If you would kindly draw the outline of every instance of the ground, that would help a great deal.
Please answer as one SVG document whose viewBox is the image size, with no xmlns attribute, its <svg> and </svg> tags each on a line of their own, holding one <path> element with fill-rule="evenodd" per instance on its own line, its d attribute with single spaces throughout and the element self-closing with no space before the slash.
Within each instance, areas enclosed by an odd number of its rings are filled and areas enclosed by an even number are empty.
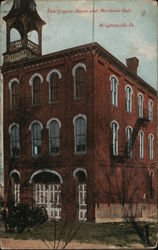
<svg viewBox="0 0 158 250">
<path fill-rule="evenodd" d="M 3 223 L 4 222 L 0 221 L 0 241 L 2 249 L 6 248 L 23 249 L 35 248 L 38 249 L 47 249 L 63 247 L 71 249 L 99 249 L 130 247 L 131 249 L 138 248 L 143 248 L 145 244 L 144 237 L 144 223 L 137 223 L 136 225 L 131 223 L 102 223 L 98 224 L 90 223 L 74 223 L 60 222 L 56 223 L 52 222 L 48 222 L 42 225 L 38 224 L 32 228 L 27 228 L 24 232 L 20 234 L 16 233 L 6 233 L 4 229 Z M 149 224 L 149 245 L 153 247 L 156 243 L 156 224 Z"/>
</svg>

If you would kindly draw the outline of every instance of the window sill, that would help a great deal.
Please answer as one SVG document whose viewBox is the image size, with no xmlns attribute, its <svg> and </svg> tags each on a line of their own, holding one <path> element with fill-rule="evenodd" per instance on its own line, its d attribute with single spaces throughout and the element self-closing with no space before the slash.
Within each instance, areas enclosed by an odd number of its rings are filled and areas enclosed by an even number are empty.
<svg viewBox="0 0 158 250">
<path fill-rule="evenodd" d="M 74 152 L 74 155 L 86 155 L 87 153 L 87 151 L 83 152 Z"/>
<path fill-rule="evenodd" d="M 72 100 L 76 101 L 81 100 L 85 100 L 85 96 L 83 97 L 74 97 L 74 99 Z"/>
<path fill-rule="evenodd" d="M 51 157 L 59 156 L 61 154 L 59 153 L 55 153 L 53 154 L 49 154 L 50 158 Z"/>
<path fill-rule="evenodd" d="M 58 100 L 56 101 L 49 101 L 48 104 L 56 104 L 60 103 Z"/>
<path fill-rule="evenodd" d="M 31 107 L 40 107 L 42 105 L 40 104 L 32 104 Z"/>
</svg>

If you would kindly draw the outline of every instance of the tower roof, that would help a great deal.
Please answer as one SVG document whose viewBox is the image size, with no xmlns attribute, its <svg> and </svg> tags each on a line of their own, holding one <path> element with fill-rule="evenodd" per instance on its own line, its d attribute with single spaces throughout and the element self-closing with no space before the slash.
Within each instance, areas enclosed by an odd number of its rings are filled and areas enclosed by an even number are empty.
<svg viewBox="0 0 158 250">
<path fill-rule="evenodd" d="M 34 0 L 14 0 L 13 5 L 9 13 L 4 17 L 2 18 L 6 21 L 13 18 L 17 18 L 23 15 L 27 16 L 28 17 L 32 18 L 37 21 L 42 25 L 46 24 L 45 23 L 40 17 L 37 12 L 36 8 L 36 4 Z"/>
</svg>

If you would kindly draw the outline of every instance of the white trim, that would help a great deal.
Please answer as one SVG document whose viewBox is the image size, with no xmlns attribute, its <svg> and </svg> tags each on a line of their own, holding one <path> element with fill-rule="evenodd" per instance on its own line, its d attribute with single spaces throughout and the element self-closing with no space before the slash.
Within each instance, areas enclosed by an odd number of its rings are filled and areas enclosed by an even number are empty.
<svg viewBox="0 0 158 250">
<path fill-rule="evenodd" d="M 43 80 L 43 78 L 41 74 L 37 73 L 36 73 L 30 78 L 29 83 L 29 85 L 32 86 L 33 82 L 33 81 L 36 76 L 40 78 L 42 84 Z"/>
<path fill-rule="evenodd" d="M 15 123 L 13 123 L 9 126 L 8 130 L 9 134 L 11 134 L 11 130 L 13 126 L 17 126 L 19 129 L 19 124 Z"/>
<path fill-rule="evenodd" d="M 16 173 L 19 177 L 20 180 L 20 172 L 15 169 L 11 171 L 9 175 L 10 179 L 12 175 L 12 174 Z"/>
<path fill-rule="evenodd" d="M 114 75 L 112 75 L 109 77 L 110 81 L 111 84 L 111 78 L 115 78 L 117 81 L 117 82 L 119 86 L 119 81 L 117 77 L 115 76 L 117 75 L 112 74 Z"/>
<path fill-rule="evenodd" d="M 43 170 L 39 170 L 33 173 L 30 178 L 29 183 L 31 184 L 34 177 L 35 176 L 40 173 L 45 173 L 43 172 L 51 173 L 57 175 L 60 181 L 60 184 L 64 183 L 63 182 L 62 176 L 57 172 L 53 170 L 47 169 L 41 169 Z"/>
<path fill-rule="evenodd" d="M 84 172 L 84 173 L 86 177 L 87 180 L 87 171 L 83 168 L 78 168 L 74 170 L 73 173 L 73 177 L 76 178 L 76 173 L 80 171 L 83 172 Z"/>
<path fill-rule="evenodd" d="M 116 122 L 115 123 L 117 124 L 118 128 L 119 131 L 119 124 L 116 120 L 112 120 L 114 121 L 111 121 L 110 126 L 112 129 L 112 123 Z"/>
<path fill-rule="evenodd" d="M 12 84 L 13 82 L 17 82 L 19 85 L 19 80 L 16 78 L 14 78 L 10 80 L 9 83 L 9 90 L 12 90 Z"/>
<path fill-rule="evenodd" d="M 75 120 L 80 117 L 84 118 L 87 125 L 87 119 L 86 115 L 82 114 L 79 114 L 77 115 L 73 118 L 73 125 L 75 125 Z"/>
<path fill-rule="evenodd" d="M 110 90 L 111 100 L 111 104 L 116 107 L 118 106 L 118 87 L 119 83 L 118 79 L 115 75 L 111 75 L 110 78 Z M 114 94 L 115 92 L 113 91 L 112 84 L 113 83 L 112 79 L 113 77 L 116 81 L 116 100 L 114 97 L 115 97 Z"/>
<path fill-rule="evenodd" d="M 139 91 L 138 96 L 141 95 L 143 98 L 144 101 L 144 95 L 140 92 Z"/>
<path fill-rule="evenodd" d="M 31 131 L 32 125 L 35 123 L 39 123 L 41 127 L 41 131 L 43 128 L 43 126 L 41 122 L 37 120 L 35 120 L 31 122 L 29 126 L 29 131 Z"/>
<path fill-rule="evenodd" d="M 62 77 L 62 75 L 60 71 L 56 69 L 54 69 L 50 71 L 47 75 L 46 79 L 49 84 L 50 82 L 50 78 L 52 74 L 53 73 L 57 73 L 60 80 Z"/>
<path fill-rule="evenodd" d="M 125 92 L 128 87 L 131 89 L 133 95 L 133 89 L 128 83 L 125 87 Z"/>
<path fill-rule="evenodd" d="M 59 119 L 55 118 L 51 118 L 47 123 L 46 128 L 49 129 L 50 128 L 50 124 L 53 120 L 54 121 L 58 122 L 59 126 L 60 129 L 61 127 L 61 123 Z"/>
<path fill-rule="evenodd" d="M 149 117 L 149 121 L 152 122 L 153 120 L 153 102 L 150 98 L 148 101 L 148 107 Z M 152 109 L 150 111 L 150 102 L 152 105 L 151 104 Z M 151 117 L 150 118 L 150 116 L 151 116 Z"/>
<path fill-rule="evenodd" d="M 72 70 L 72 75 L 75 77 L 76 72 L 77 68 L 82 67 L 85 71 L 86 73 L 86 65 L 83 63 L 79 63 L 75 65 Z"/>
<path fill-rule="evenodd" d="M 76 70 L 80 67 L 82 67 L 85 71 L 86 73 L 86 65 L 82 63 L 79 63 L 75 65 L 72 70 L 72 74 L 74 78 L 74 98 L 78 98 L 76 96 Z"/>
<path fill-rule="evenodd" d="M 127 129 L 130 128 L 133 132 L 133 128 L 131 126 L 127 126 L 125 130 L 127 134 Z"/>
<path fill-rule="evenodd" d="M 139 134 L 139 158 L 142 159 L 144 158 L 144 131 L 140 130 L 138 134 Z M 141 142 L 141 138 L 140 134 L 142 134 L 142 144 Z M 142 155 L 141 153 L 142 151 Z"/>
</svg>

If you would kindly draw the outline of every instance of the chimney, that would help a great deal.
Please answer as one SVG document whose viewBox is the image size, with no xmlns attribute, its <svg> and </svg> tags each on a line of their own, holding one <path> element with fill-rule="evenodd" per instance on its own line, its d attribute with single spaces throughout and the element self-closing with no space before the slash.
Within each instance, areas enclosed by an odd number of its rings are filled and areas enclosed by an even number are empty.
<svg viewBox="0 0 158 250">
<path fill-rule="evenodd" d="M 126 64 L 128 69 L 136 74 L 137 74 L 137 69 L 139 64 L 139 60 L 135 57 L 130 57 L 132 58 L 127 58 L 126 60 Z"/>
</svg>

